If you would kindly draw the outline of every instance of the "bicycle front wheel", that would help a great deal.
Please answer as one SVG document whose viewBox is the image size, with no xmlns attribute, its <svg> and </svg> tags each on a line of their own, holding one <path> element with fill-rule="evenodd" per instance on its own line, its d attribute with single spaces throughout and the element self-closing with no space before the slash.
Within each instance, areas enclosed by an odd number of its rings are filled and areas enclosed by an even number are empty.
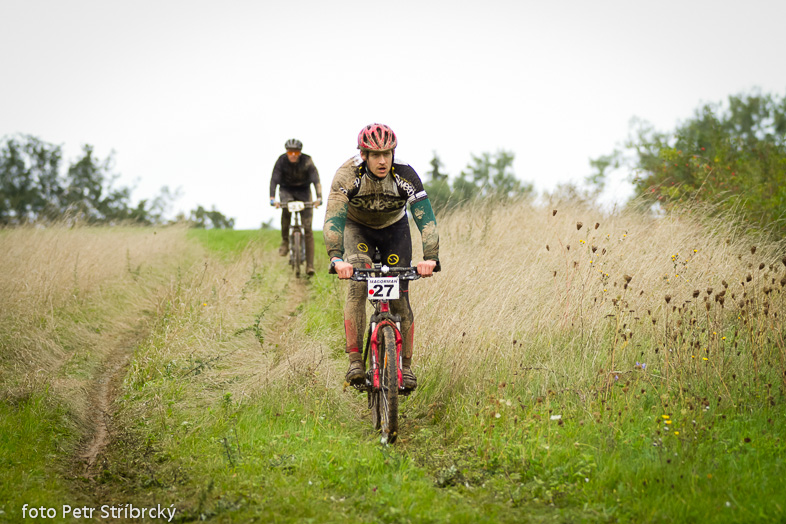
<svg viewBox="0 0 786 524">
<path fill-rule="evenodd" d="M 302 262 L 303 262 L 301 250 L 301 231 L 293 231 L 293 237 L 292 241 L 293 251 L 292 255 L 293 257 L 293 264 L 296 276 L 299 277 Z"/>
<path fill-rule="evenodd" d="M 396 346 L 396 337 L 394 329 L 389 326 L 384 326 L 380 333 L 380 385 L 379 406 L 382 443 L 394 443 L 397 437 L 398 431 L 398 364 Z"/>
</svg>

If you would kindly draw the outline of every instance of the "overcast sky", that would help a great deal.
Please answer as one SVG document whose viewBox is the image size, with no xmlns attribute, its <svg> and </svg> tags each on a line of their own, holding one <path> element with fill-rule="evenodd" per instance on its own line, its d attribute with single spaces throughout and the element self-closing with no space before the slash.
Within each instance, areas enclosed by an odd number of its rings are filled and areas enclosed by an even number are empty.
<svg viewBox="0 0 786 524">
<path fill-rule="evenodd" d="M 174 208 L 187 211 L 201 204 L 235 218 L 237 229 L 253 229 L 277 214 L 267 204 L 271 170 L 288 137 L 299 138 L 319 169 L 325 193 L 338 166 L 355 152 L 357 132 L 369 122 L 390 124 L 399 137 L 398 157 L 409 161 L 425 180 L 433 150 L 440 156 L 449 175 L 457 175 L 475 154 L 506 149 L 515 153 L 514 173 L 543 192 L 562 182 L 581 182 L 590 171 L 588 159 L 609 153 L 627 137 L 631 117 L 643 118 L 665 132 L 689 117 L 701 103 L 723 101 L 730 95 L 760 87 L 764 92 L 786 94 L 786 1 L 551 1 L 459 0 L 335 1 L 0 0 L 0 137 L 21 132 L 64 147 L 67 161 L 77 158 L 82 144 L 92 144 L 102 159 L 114 150 L 120 185 L 134 186 L 133 201 L 155 196 L 163 185 L 184 192 Z M 614 190 L 619 197 L 629 193 L 623 184 Z M 324 214 L 315 217 L 315 227 L 321 229 Z"/>
</svg>

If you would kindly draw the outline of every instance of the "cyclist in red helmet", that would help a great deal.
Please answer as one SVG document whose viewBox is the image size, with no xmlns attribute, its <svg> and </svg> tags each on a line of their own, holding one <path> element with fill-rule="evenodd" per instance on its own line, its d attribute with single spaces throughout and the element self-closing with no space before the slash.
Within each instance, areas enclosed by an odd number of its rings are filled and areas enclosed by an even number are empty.
<svg viewBox="0 0 786 524">
<path fill-rule="evenodd" d="M 310 156 L 302 153 L 303 143 L 299 140 L 291 138 L 285 144 L 286 153 L 281 155 L 275 163 L 270 184 L 270 205 L 282 208 L 281 228 L 282 242 L 279 249 L 280 256 L 287 256 L 289 249 L 289 230 L 291 215 L 286 205 L 289 201 L 296 200 L 311 202 L 311 187 L 313 183 L 316 194 L 314 205 L 316 209 L 321 203 L 322 191 L 318 172 Z M 314 243 L 312 227 L 313 208 L 306 208 L 301 213 L 302 224 L 304 229 L 306 245 L 306 272 L 309 276 L 314 274 Z M 275 198 L 277 186 L 279 194 L 279 202 Z"/>
<path fill-rule="evenodd" d="M 341 279 L 350 279 L 355 267 L 370 267 L 375 250 L 379 250 L 383 263 L 392 266 L 409 266 L 412 262 L 412 243 L 406 210 L 408 204 L 422 239 L 424 260 L 417 263 L 417 272 L 427 278 L 439 269 L 439 239 L 435 216 L 421 180 L 413 168 L 393 155 L 398 142 L 395 134 L 387 125 L 371 124 L 362 129 L 358 136 L 359 154 L 345 162 L 335 174 L 329 195 L 323 232 L 331 265 Z M 362 353 L 365 323 L 366 291 L 364 283 L 350 281 L 347 300 L 344 311 L 346 347 L 350 363 L 346 378 L 349 383 L 362 382 L 365 375 Z M 401 282 L 402 298 L 391 303 L 391 311 L 401 317 L 404 387 L 414 389 L 417 385 L 417 380 L 411 368 L 412 364 L 414 321 L 409 299 L 408 282 Z"/>
</svg>

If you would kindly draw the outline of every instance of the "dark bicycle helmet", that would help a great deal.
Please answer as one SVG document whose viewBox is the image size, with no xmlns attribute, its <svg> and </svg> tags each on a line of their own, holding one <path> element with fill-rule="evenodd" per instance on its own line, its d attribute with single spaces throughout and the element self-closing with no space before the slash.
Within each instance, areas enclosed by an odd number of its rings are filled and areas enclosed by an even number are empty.
<svg viewBox="0 0 786 524">
<path fill-rule="evenodd" d="M 294 138 L 288 139 L 285 144 L 285 149 L 290 150 L 298 150 L 298 151 L 302 150 L 303 145 L 301 141 L 297 139 Z"/>
<path fill-rule="evenodd" d="M 361 130 L 358 136 L 358 148 L 362 151 L 386 151 L 395 149 L 397 145 L 396 135 L 389 126 L 382 124 L 374 123 L 366 126 Z"/>
</svg>

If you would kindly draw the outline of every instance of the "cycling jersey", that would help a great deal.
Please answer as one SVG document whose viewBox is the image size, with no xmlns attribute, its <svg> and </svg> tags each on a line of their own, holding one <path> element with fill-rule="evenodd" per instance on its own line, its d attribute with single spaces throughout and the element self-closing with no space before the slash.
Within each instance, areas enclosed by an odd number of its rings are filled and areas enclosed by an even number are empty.
<svg viewBox="0 0 786 524">
<path fill-rule="evenodd" d="M 394 160 L 390 173 L 381 179 L 368 172 L 367 168 L 360 155 L 356 155 L 341 166 L 334 177 L 328 199 L 324 230 L 324 235 L 329 257 L 342 257 L 344 251 L 344 229 L 348 220 L 375 229 L 382 229 L 391 226 L 406 216 L 406 207 L 409 203 L 415 221 L 421 233 L 423 245 L 424 259 L 438 261 L 439 240 L 434 213 L 421 180 L 413 168 L 404 162 Z"/>
<path fill-rule="evenodd" d="M 306 154 L 301 154 L 297 162 L 293 163 L 289 161 L 286 154 L 282 154 L 277 160 L 274 166 L 270 184 L 270 198 L 274 200 L 276 192 L 276 187 L 281 185 L 281 189 L 298 194 L 304 191 L 310 193 L 310 189 L 309 185 L 314 184 L 317 194 L 317 198 L 321 198 L 321 189 L 318 172 L 310 156 Z M 310 195 L 306 200 L 310 200 Z"/>
</svg>

